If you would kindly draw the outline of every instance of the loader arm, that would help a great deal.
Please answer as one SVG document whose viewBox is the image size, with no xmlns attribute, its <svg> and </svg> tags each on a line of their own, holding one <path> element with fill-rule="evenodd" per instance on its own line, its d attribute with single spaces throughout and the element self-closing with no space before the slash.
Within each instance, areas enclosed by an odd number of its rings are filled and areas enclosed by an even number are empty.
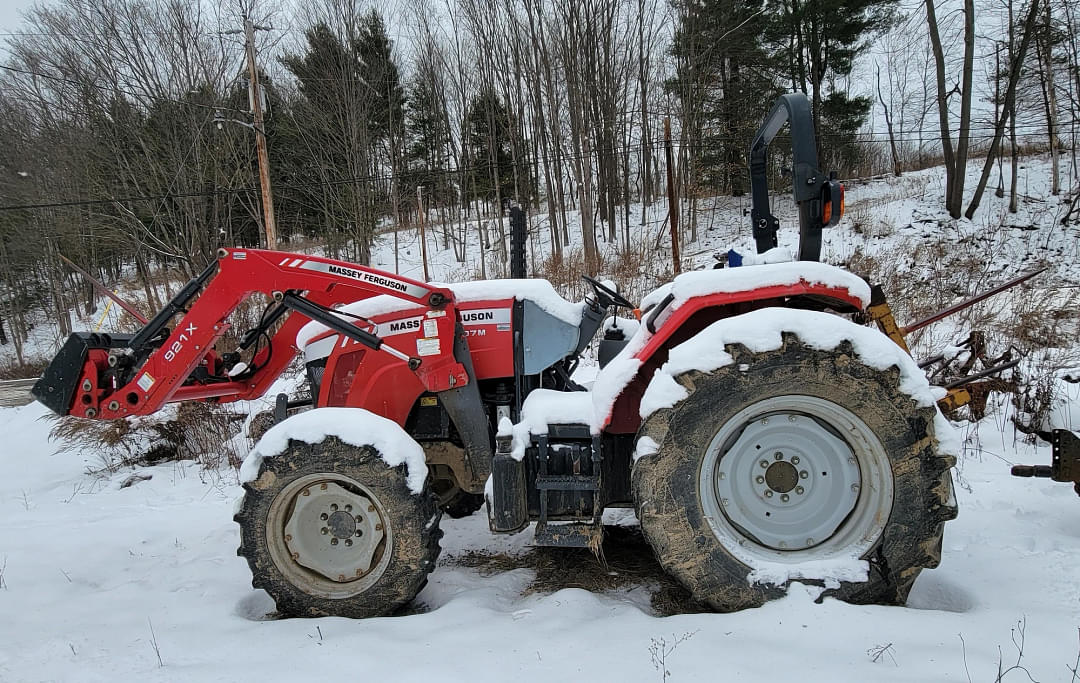
<svg viewBox="0 0 1080 683">
<path fill-rule="evenodd" d="M 264 393 L 296 355 L 295 340 L 298 329 L 313 318 L 366 345 L 389 353 L 413 370 L 428 391 L 439 392 L 469 384 L 469 374 L 454 355 L 456 312 L 452 291 L 354 264 L 319 257 L 251 249 L 220 249 L 215 262 L 189 283 L 134 336 L 73 333 L 31 392 L 57 414 L 103 419 L 152 414 L 170 402 L 193 400 L 233 401 L 257 398 Z M 386 294 L 427 307 L 428 343 L 413 349 L 394 349 L 369 331 L 332 312 L 331 306 Z M 258 325 L 244 333 L 237 352 L 220 354 L 215 347 L 231 325 L 227 319 L 248 297 L 262 293 L 271 301 Z M 167 324 L 179 313 L 183 315 L 171 330 Z M 240 364 L 241 353 L 251 354 L 246 363 Z"/>
</svg>

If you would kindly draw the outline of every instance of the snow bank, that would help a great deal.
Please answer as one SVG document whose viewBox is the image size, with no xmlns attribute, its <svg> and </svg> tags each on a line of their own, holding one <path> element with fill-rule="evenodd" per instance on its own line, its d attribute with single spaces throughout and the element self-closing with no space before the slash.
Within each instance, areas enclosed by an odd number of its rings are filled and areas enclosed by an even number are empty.
<svg viewBox="0 0 1080 683">
<path fill-rule="evenodd" d="M 842 342 L 849 341 L 862 362 L 875 369 L 885 370 L 894 365 L 900 369 L 900 390 L 914 398 L 919 406 L 936 406 L 937 394 L 929 384 L 924 373 L 910 356 L 877 330 L 857 325 L 837 316 L 818 312 L 778 308 L 766 308 L 715 322 L 687 341 L 673 348 L 666 363 L 657 370 L 641 401 L 641 415 L 643 419 L 662 408 L 670 407 L 685 397 L 686 391 L 674 381 L 674 377 L 691 370 L 710 372 L 733 363 L 733 358 L 724 350 L 727 344 L 742 344 L 755 353 L 779 349 L 782 344 L 782 332 L 794 333 L 806 344 L 818 350 L 832 350 Z M 959 454 L 959 443 L 950 424 L 938 410 L 935 422 L 935 433 L 943 453 Z"/>
<path fill-rule="evenodd" d="M 592 433 L 598 433 L 599 429 L 594 412 L 591 392 L 566 392 L 547 389 L 536 389 L 529 394 L 523 404 L 519 422 L 513 426 L 512 457 L 517 460 L 522 460 L 529 444 L 531 434 L 547 434 L 549 424 L 563 424 L 584 423 L 590 426 Z M 505 427 L 500 422 L 500 433 Z"/>
<path fill-rule="evenodd" d="M 681 274 L 670 283 L 655 290 L 642 300 L 640 307 L 644 311 L 658 304 L 670 294 L 675 295 L 670 310 L 675 310 L 691 298 L 717 293 L 731 293 L 771 286 L 786 286 L 804 282 L 810 284 L 845 289 L 865 306 L 870 302 L 870 287 L 864 280 L 845 270 L 825 263 L 802 261 L 798 262 L 765 263 L 758 265 L 696 271 Z M 772 251 L 758 257 L 764 257 Z"/>
<path fill-rule="evenodd" d="M 453 292 L 457 303 L 464 303 L 503 299 L 529 300 L 546 312 L 572 325 L 577 325 L 581 322 L 583 302 L 571 303 L 558 294 L 549 281 L 541 279 L 503 279 L 456 283 L 430 283 L 435 286 L 448 288 Z M 335 310 L 343 313 L 367 318 L 424 307 L 412 302 L 389 295 L 379 295 L 341 306 Z M 328 327 L 317 321 L 311 321 L 301 328 L 297 335 L 296 346 L 302 349 L 314 338 L 328 331 Z M 341 315 L 342 320 L 352 323 L 356 320 L 347 315 Z"/>
<path fill-rule="evenodd" d="M 281 455 L 291 439 L 318 444 L 330 435 L 354 446 L 370 446 L 376 449 L 383 460 L 391 467 L 406 464 L 408 488 L 415 493 L 422 492 L 428 473 L 423 449 L 397 423 L 362 409 L 329 407 L 310 410 L 290 417 L 268 430 L 245 459 L 240 470 L 240 483 L 253 481 L 257 478 L 263 458 Z"/>
</svg>

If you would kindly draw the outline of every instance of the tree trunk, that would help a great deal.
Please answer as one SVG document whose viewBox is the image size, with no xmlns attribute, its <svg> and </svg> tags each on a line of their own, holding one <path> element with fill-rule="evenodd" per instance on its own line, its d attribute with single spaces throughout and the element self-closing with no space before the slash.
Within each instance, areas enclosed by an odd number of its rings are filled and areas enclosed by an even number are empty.
<svg viewBox="0 0 1080 683">
<path fill-rule="evenodd" d="M 1005 111 L 1012 111 L 1015 104 L 1016 87 L 1019 80 L 1026 54 L 1033 36 L 1035 24 L 1039 14 L 1039 0 L 1032 0 L 1031 8 L 1024 24 L 1020 46 L 1010 67 L 1010 76 L 1005 98 Z M 1003 136 L 1006 123 L 1006 118 L 1002 115 L 996 123 L 994 137 L 987 155 L 979 181 L 972 199 L 965 213 L 966 218 L 972 218 L 979 205 L 992 169 L 993 162 L 996 156 Z"/>
<path fill-rule="evenodd" d="M 1044 25 L 1042 33 L 1042 68 L 1044 76 L 1044 89 L 1047 126 L 1051 159 L 1051 193 L 1055 196 L 1060 195 L 1060 153 L 1058 145 L 1058 112 L 1053 60 L 1051 5 L 1047 2 L 1044 7 Z"/>
<path fill-rule="evenodd" d="M 946 89 L 946 70 L 944 56 L 934 4 L 934 0 L 925 0 L 928 31 L 931 42 L 935 65 L 937 93 L 937 105 L 939 117 L 939 127 L 944 163 L 946 171 L 946 208 L 951 207 L 952 203 L 953 182 L 956 171 L 950 128 L 948 105 L 948 93 Z"/>
<path fill-rule="evenodd" d="M 965 186 L 968 153 L 970 138 L 973 67 L 975 44 L 975 15 L 974 0 L 964 0 L 964 51 L 961 93 L 961 110 L 957 143 L 951 204 L 946 207 L 953 218 L 960 218 Z"/>
<path fill-rule="evenodd" d="M 896 177 L 901 177 L 901 167 L 897 149 L 895 136 L 889 109 L 882 95 L 880 80 L 880 68 L 876 69 L 877 91 L 879 99 L 883 109 L 888 134 L 893 167 L 893 172 Z"/>
</svg>

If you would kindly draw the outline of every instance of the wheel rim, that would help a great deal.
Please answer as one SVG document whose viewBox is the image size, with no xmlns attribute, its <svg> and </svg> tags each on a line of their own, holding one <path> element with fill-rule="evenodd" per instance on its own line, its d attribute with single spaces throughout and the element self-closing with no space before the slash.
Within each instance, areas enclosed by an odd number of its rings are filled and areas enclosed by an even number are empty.
<svg viewBox="0 0 1080 683">
<path fill-rule="evenodd" d="M 392 533 L 384 507 L 372 491 L 353 479 L 341 475 L 325 473 L 304 476 L 290 483 L 276 496 L 269 509 L 266 530 L 268 547 L 274 563 L 288 581 L 308 593 L 329 598 L 345 598 L 364 592 L 378 580 L 389 563 Z"/>
<path fill-rule="evenodd" d="M 869 427 L 852 412 L 828 400 L 810 396 L 792 395 L 769 398 L 746 407 L 724 423 L 710 441 L 699 473 L 698 494 L 713 533 L 729 552 L 752 567 L 763 561 L 792 563 L 836 557 L 860 557 L 876 543 L 888 519 L 893 497 L 893 480 L 886 451 Z"/>
</svg>

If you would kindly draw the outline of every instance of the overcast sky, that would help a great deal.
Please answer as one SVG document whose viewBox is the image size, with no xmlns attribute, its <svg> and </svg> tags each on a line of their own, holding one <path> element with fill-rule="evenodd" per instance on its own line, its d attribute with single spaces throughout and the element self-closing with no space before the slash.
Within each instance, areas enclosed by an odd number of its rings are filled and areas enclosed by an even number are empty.
<svg viewBox="0 0 1080 683">
<path fill-rule="evenodd" d="M 10 32 L 16 30 L 20 23 L 20 12 L 30 7 L 34 2 L 34 0 L 0 0 L 0 32 Z"/>
</svg>

